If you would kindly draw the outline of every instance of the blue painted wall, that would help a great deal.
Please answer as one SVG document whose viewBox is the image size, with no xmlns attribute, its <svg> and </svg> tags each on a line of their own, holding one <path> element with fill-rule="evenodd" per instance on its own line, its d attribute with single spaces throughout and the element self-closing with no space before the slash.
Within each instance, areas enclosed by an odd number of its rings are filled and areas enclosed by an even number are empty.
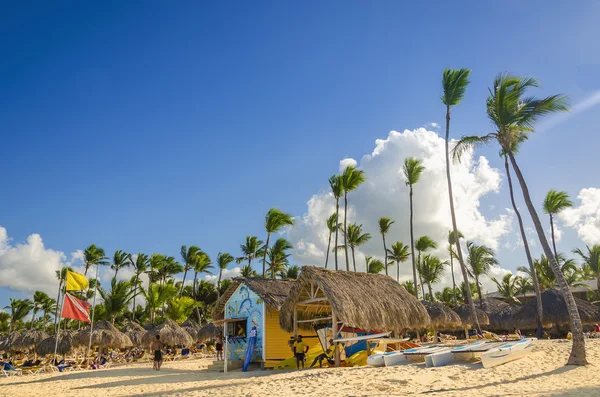
<svg viewBox="0 0 600 397">
<path fill-rule="evenodd" d="M 257 330 L 257 341 L 254 349 L 252 361 L 258 361 L 262 360 L 263 343 L 263 328 L 264 305 L 262 299 L 252 291 L 243 283 L 242 283 L 228 301 L 225 306 L 225 319 L 247 318 L 246 324 L 247 336 L 244 341 L 234 338 L 229 345 L 228 359 L 237 360 L 241 360 L 245 357 L 250 331 L 255 326 Z"/>
</svg>

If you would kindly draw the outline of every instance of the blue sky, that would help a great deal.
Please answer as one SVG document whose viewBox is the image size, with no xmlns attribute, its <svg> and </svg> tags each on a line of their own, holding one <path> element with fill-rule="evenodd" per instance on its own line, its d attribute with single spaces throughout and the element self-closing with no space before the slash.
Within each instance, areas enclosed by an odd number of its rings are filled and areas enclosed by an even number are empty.
<svg viewBox="0 0 600 397">
<path fill-rule="evenodd" d="M 94 242 L 111 253 L 118 249 L 134 252 L 177 254 L 182 244 L 197 244 L 214 256 L 219 251 L 236 252 L 246 234 L 262 235 L 262 218 L 268 207 L 277 206 L 297 216 L 307 212 L 306 200 L 323 188 L 343 157 L 359 158 L 373 150 L 375 139 L 385 138 L 390 130 L 416 129 L 429 122 L 443 123 L 444 110 L 439 100 L 441 72 L 445 67 L 468 67 L 474 70 L 465 100 L 454 112 L 453 135 L 487 133 L 490 127 L 483 108 L 487 89 L 498 72 L 537 76 L 544 86 L 536 95 L 566 93 L 575 105 L 600 91 L 600 55 L 598 47 L 600 2 L 506 1 L 499 7 L 471 1 L 461 3 L 427 2 L 404 4 L 400 2 L 202 2 L 106 2 L 95 5 L 67 1 L 58 3 L 30 2 L 5 6 L 0 19 L 0 46 L 4 55 L 0 67 L 0 112 L 2 187 L 0 221 L 15 245 L 34 233 L 40 234 L 46 247 L 69 254 Z M 566 189 L 574 199 L 582 188 L 598 187 L 597 159 L 599 113 L 593 101 L 591 108 L 539 131 L 518 155 L 536 201 L 550 188 Z M 495 208 L 510 206 L 504 191 L 483 199 L 482 214 L 492 216 Z M 574 231 L 565 230 L 565 251 L 581 245 Z M 502 167 L 495 148 L 477 151 L 489 159 L 493 167 Z M 0 306 L 17 292 L 0 287 Z M 498 253 L 513 270 L 513 252 Z"/>
</svg>

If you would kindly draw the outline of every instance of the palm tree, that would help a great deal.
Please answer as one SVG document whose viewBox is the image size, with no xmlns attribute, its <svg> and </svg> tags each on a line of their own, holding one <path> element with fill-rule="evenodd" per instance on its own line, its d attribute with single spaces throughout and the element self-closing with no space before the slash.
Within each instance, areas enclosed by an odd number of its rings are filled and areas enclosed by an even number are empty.
<svg viewBox="0 0 600 397">
<path fill-rule="evenodd" d="M 439 291 L 435 292 L 435 298 L 438 302 L 442 303 L 447 306 L 452 307 L 457 305 L 453 302 L 455 302 L 456 292 L 456 288 L 445 287 L 442 291 Z"/>
<path fill-rule="evenodd" d="M 432 284 L 440 282 L 444 271 L 444 266 L 448 264 L 446 261 L 440 261 L 440 259 L 434 256 L 430 255 L 425 255 L 422 260 L 419 261 L 419 273 L 422 278 L 422 282 L 428 285 L 429 294 L 431 301 L 434 301 L 435 299 L 432 288 Z M 425 294 L 424 297 L 425 300 Z"/>
<path fill-rule="evenodd" d="M 135 302 L 135 298 L 138 293 L 138 288 L 140 283 L 140 279 L 139 279 L 142 274 L 146 273 L 150 262 L 148 255 L 139 252 L 133 265 L 135 272 L 135 280 L 133 284 L 134 289 L 133 292 L 133 304 L 132 317 L 132 321 L 135 321 L 135 313 L 136 307 Z"/>
<path fill-rule="evenodd" d="M 575 253 L 579 255 L 583 261 L 583 269 L 594 276 L 597 282 L 597 290 L 600 291 L 600 244 L 596 244 L 591 248 L 586 245 L 587 253 L 584 253 L 581 249 L 577 249 L 573 251 Z"/>
<path fill-rule="evenodd" d="M 288 259 L 290 255 L 287 251 L 294 247 L 284 238 L 278 238 L 275 243 L 268 251 L 268 261 L 269 269 L 268 269 L 271 274 L 271 278 L 274 279 L 276 274 L 278 274 L 286 269 L 289 264 Z"/>
<path fill-rule="evenodd" d="M 433 249 L 437 248 L 437 244 L 428 236 L 419 237 L 415 243 L 415 248 L 418 252 L 417 265 L 417 272 L 419 276 L 424 300 L 425 296 L 424 286 L 420 272 L 418 270 L 420 265 L 421 259 L 421 253 L 430 250 L 428 249 Z"/>
<path fill-rule="evenodd" d="M 15 331 L 15 326 L 25 318 L 33 308 L 33 302 L 28 299 L 20 299 L 10 298 L 10 305 L 3 308 L 6 309 L 10 309 L 10 332 Z"/>
<path fill-rule="evenodd" d="M 41 306 L 41 310 L 43 311 L 43 324 L 42 326 L 45 331 L 47 324 L 49 317 L 49 313 L 50 313 L 56 310 L 57 308 L 56 300 L 52 298 L 48 297 L 48 299 L 44 300 L 44 301 Z"/>
<path fill-rule="evenodd" d="M 240 275 L 243 277 L 247 278 L 256 277 L 258 276 L 257 272 L 250 267 L 250 265 L 244 265 L 241 269 Z"/>
<path fill-rule="evenodd" d="M 336 216 L 335 223 L 338 226 L 335 231 L 335 238 L 334 247 L 338 247 L 338 241 L 339 221 L 338 217 L 339 215 L 339 201 L 342 196 L 343 192 L 343 184 L 342 179 L 340 175 L 333 175 L 329 180 L 330 186 L 334 197 L 336 202 L 336 208 L 335 212 Z M 335 255 L 335 271 L 339 270 L 338 265 L 338 259 L 337 248 L 334 253 Z"/>
<path fill-rule="evenodd" d="M 31 321 L 30 325 L 30 329 L 33 329 L 33 326 L 36 314 L 38 310 L 42 309 L 44 302 L 51 298 L 44 292 L 42 291 L 35 291 L 33 295 L 33 312 Z"/>
<path fill-rule="evenodd" d="M 147 303 L 147 308 L 150 313 L 150 319 L 151 323 L 154 323 L 156 312 L 164 307 L 166 303 L 177 297 L 178 289 L 172 280 L 171 280 L 162 286 L 156 283 L 151 283 L 148 289 L 144 291 L 144 296 Z"/>
<path fill-rule="evenodd" d="M 456 285 L 453 264 L 454 257 L 458 256 L 457 255 L 453 247 L 456 245 L 456 240 L 455 235 L 453 231 L 449 231 L 448 236 L 448 251 L 450 259 L 451 272 L 452 278 L 452 285 L 453 285 L 452 289 L 454 293 L 454 306 L 457 306 Z M 459 230 L 457 234 L 459 239 L 464 237 Z"/>
<path fill-rule="evenodd" d="M 526 182 L 512 150 L 514 144 L 524 133 L 532 131 L 534 124 L 540 117 L 557 112 L 569 110 L 565 95 L 555 95 L 540 99 L 533 97 L 524 97 L 528 88 L 540 86 L 534 78 L 524 78 L 501 74 L 496 79 L 486 102 L 488 117 L 495 126 L 495 131 L 485 136 L 465 137 L 461 139 L 464 148 L 475 145 L 493 142 L 499 143 L 503 152 L 508 156 L 521 188 L 523 197 L 533 222 L 544 253 L 549 259 L 550 265 L 557 278 L 559 289 L 565 300 L 569 314 L 573 339 L 573 343 L 568 365 L 587 365 L 584 335 L 581 321 L 575 301 L 564 276 L 560 271 L 560 268 L 546 237 L 542 224 L 532 200 Z M 460 157 L 460 152 L 455 149 L 455 156 Z"/>
<path fill-rule="evenodd" d="M 366 178 L 363 170 L 358 170 L 353 166 L 347 166 L 342 175 L 341 174 L 342 187 L 344 195 L 344 238 L 345 236 L 344 246 L 346 262 L 346 270 L 350 271 L 349 263 L 348 246 L 347 210 L 348 204 L 348 193 L 357 189 L 360 185 L 366 181 Z"/>
<path fill-rule="evenodd" d="M 180 252 L 181 258 L 184 264 L 184 274 L 179 296 L 181 297 L 183 293 L 183 290 L 185 283 L 187 272 L 191 269 L 194 258 L 200 250 L 200 248 L 194 245 L 193 245 L 188 248 L 186 245 L 182 245 Z"/>
<path fill-rule="evenodd" d="M 412 281 L 408 280 L 406 281 L 405 281 L 401 284 L 407 291 L 408 292 L 413 295 L 416 295 L 415 291 L 415 287 Z"/>
<path fill-rule="evenodd" d="M 416 265 L 414 241 L 413 224 L 413 185 L 419 181 L 421 175 L 425 168 L 424 167 L 421 160 L 418 160 L 412 157 L 410 157 L 404 160 L 403 171 L 406 181 L 406 185 L 409 186 L 410 210 L 410 225 L 411 247 L 411 252 L 413 273 L 414 293 L 418 300 L 417 266 Z"/>
<path fill-rule="evenodd" d="M 371 256 L 365 256 L 366 272 L 372 274 L 378 274 L 382 271 L 384 270 L 385 265 L 381 260 L 374 258 Z"/>
<path fill-rule="evenodd" d="M 498 265 L 498 262 L 493 251 L 488 247 L 481 245 L 480 246 L 476 245 L 472 242 L 467 242 L 467 246 L 469 270 L 470 275 L 475 279 L 475 282 L 480 301 L 481 308 L 484 309 L 484 302 L 481 290 L 480 277 L 488 274 L 492 267 Z"/>
<path fill-rule="evenodd" d="M 298 278 L 300 271 L 300 270 L 299 266 L 293 265 L 288 267 L 285 271 L 281 271 L 278 276 L 282 279 L 286 279 L 293 280 Z"/>
<path fill-rule="evenodd" d="M 388 274 L 387 249 L 385 237 L 394 221 L 387 217 L 383 217 L 379 219 L 379 226 L 380 232 L 382 236 L 384 249 L 384 256 L 385 272 L 387 276 Z"/>
<path fill-rule="evenodd" d="M 269 243 L 271 234 L 279 231 L 286 226 L 290 226 L 294 225 L 294 220 L 292 216 L 281 211 L 276 208 L 271 208 L 267 213 L 265 219 L 265 228 L 267 232 L 267 238 L 266 243 L 264 247 L 263 260 L 263 272 L 262 276 L 265 277 L 266 271 L 266 263 L 267 251 L 269 247 Z"/>
<path fill-rule="evenodd" d="M 248 266 L 251 270 L 251 262 L 257 257 L 262 256 L 262 248 L 263 242 L 254 236 L 246 236 L 245 244 L 241 244 L 240 246 L 243 256 L 236 258 L 236 263 L 240 264 L 243 261 L 248 261 Z"/>
<path fill-rule="evenodd" d="M 350 247 L 351 248 L 353 265 L 354 272 L 356 272 L 355 251 L 356 248 L 366 243 L 372 236 L 368 233 L 362 233 L 362 225 L 358 225 L 355 223 L 353 223 L 348 226 L 347 232 L 347 236 L 345 232 L 345 240 Z M 347 246 L 344 246 L 344 249 L 347 250 Z"/>
<path fill-rule="evenodd" d="M 111 269 L 115 271 L 115 273 L 113 279 L 117 280 L 116 279 L 119 270 L 130 266 L 131 262 L 131 255 L 120 250 L 117 250 L 114 255 L 113 258 L 113 262 L 111 266 Z"/>
<path fill-rule="evenodd" d="M 174 257 L 170 256 L 166 256 L 168 257 L 164 257 L 164 260 L 160 262 L 159 266 L 156 270 L 156 275 L 161 284 L 165 283 L 167 279 L 172 277 L 176 274 L 183 272 L 184 267 L 176 261 Z"/>
<path fill-rule="evenodd" d="M 550 190 L 546 195 L 543 204 L 543 209 L 545 213 L 549 215 L 550 219 L 551 231 L 551 235 L 555 258 L 558 254 L 556 247 L 555 237 L 554 222 L 553 216 L 557 214 L 566 208 L 572 207 L 574 205 L 570 200 L 567 192 L 563 191 Z"/>
<path fill-rule="evenodd" d="M 219 274 L 218 278 L 217 287 L 219 290 L 221 286 L 221 282 L 222 274 L 223 270 L 226 270 L 230 263 L 234 261 L 234 258 L 228 253 L 223 253 L 219 252 L 217 256 L 217 265 L 219 269 Z"/>
<path fill-rule="evenodd" d="M 451 108 L 459 104 L 463 98 L 470 80 L 468 80 L 471 70 L 463 68 L 461 69 L 444 69 L 442 82 L 443 90 L 442 102 L 446 107 L 445 157 L 447 182 L 452 225 L 452 230 L 455 236 L 459 235 L 455 212 L 450 168 L 449 151 Z M 455 239 L 457 257 L 460 265 L 466 290 L 466 296 L 471 312 L 475 314 L 475 308 L 468 280 L 467 270 L 460 245 L 459 239 Z M 477 329 L 481 330 L 477 316 L 474 316 L 476 323 Z"/>
<path fill-rule="evenodd" d="M 544 290 L 557 287 L 557 279 L 548 259 L 545 255 L 542 254 L 540 259 L 535 259 L 533 260 L 536 276 L 541 289 Z M 558 262 L 561 273 L 565 276 L 566 281 L 569 287 L 581 286 L 582 276 L 581 271 L 578 267 L 573 259 L 567 259 L 563 254 L 559 253 L 558 256 Z M 518 267 L 517 270 L 527 274 L 529 278 L 533 280 L 532 274 L 528 268 L 522 267 Z"/>
<path fill-rule="evenodd" d="M 92 244 L 84 250 L 84 275 L 88 276 L 87 275 L 88 270 L 94 265 L 103 265 L 107 264 L 107 258 L 103 249 L 96 246 L 96 245 Z"/>
<path fill-rule="evenodd" d="M 392 245 L 392 249 L 387 249 L 387 259 L 391 261 L 388 265 L 392 265 L 395 263 L 397 266 L 397 282 L 400 283 L 400 263 L 407 261 L 410 255 L 409 249 L 408 245 L 404 245 L 403 243 L 398 241 Z"/>
<path fill-rule="evenodd" d="M 333 231 L 337 236 L 337 231 L 338 229 L 341 225 L 337 223 L 338 214 L 336 212 L 329 217 L 326 222 L 327 227 L 329 232 L 328 243 L 327 251 L 326 256 L 325 269 L 327 269 L 328 263 L 328 259 L 331 247 L 331 242 Z"/>
<path fill-rule="evenodd" d="M 101 287 L 97 288 L 104 302 L 103 303 L 106 315 L 114 325 L 116 317 L 124 313 L 133 298 L 135 293 L 130 282 L 128 281 L 117 281 L 114 277 L 111 282 L 111 287 L 110 291 L 106 291 Z"/>
<path fill-rule="evenodd" d="M 199 273 L 204 273 L 211 274 L 210 269 L 213 268 L 211 260 L 209 256 L 204 252 L 200 251 L 194 258 L 192 266 L 194 270 L 194 275 L 193 288 L 195 299 L 198 300 L 198 294 L 199 288 L 197 279 Z M 196 306 L 196 311 L 199 322 L 201 317 L 199 308 L 200 307 Z M 202 285 L 203 280 L 199 283 Z M 218 291 L 216 295 L 218 299 Z"/>
<path fill-rule="evenodd" d="M 181 296 L 168 301 L 167 306 L 165 313 L 166 317 L 180 324 L 187 320 L 193 312 L 196 306 L 200 304 L 193 299 L 189 297 L 185 296 L 181 297 Z"/>
<path fill-rule="evenodd" d="M 496 285 L 498 289 L 498 293 L 502 295 L 507 302 L 514 304 L 521 304 L 517 296 L 520 291 L 519 279 L 522 279 L 518 276 L 514 276 L 510 273 L 506 273 L 503 277 L 501 281 L 499 281 L 493 277 L 491 279 Z"/>
</svg>

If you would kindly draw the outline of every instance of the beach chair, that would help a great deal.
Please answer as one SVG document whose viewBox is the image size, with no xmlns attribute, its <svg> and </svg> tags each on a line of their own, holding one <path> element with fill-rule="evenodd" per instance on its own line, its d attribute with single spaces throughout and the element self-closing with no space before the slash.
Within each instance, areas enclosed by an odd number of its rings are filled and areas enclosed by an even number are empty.
<svg viewBox="0 0 600 397">
<path fill-rule="evenodd" d="M 23 375 L 23 373 L 21 369 L 17 368 L 8 368 L 7 366 L 3 366 L 0 370 L 3 375 L 7 377 L 11 376 L 19 376 Z"/>
</svg>

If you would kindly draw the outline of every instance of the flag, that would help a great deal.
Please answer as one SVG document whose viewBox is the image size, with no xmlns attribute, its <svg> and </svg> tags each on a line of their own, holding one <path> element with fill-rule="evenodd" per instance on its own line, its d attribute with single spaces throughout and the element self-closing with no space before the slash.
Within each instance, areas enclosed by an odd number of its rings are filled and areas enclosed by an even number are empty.
<svg viewBox="0 0 600 397">
<path fill-rule="evenodd" d="M 84 275 L 76 273 L 71 271 L 67 271 L 66 280 L 66 291 L 79 291 L 87 289 L 89 285 L 88 281 Z"/>
<path fill-rule="evenodd" d="M 87 322 L 91 322 L 89 314 L 90 314 L 90 304 L 84 301 L 78 299 L 71 295 L 66 293 L 64 297 L 63 309 L 61 317 L 76 320 Z"/>
</svg>

